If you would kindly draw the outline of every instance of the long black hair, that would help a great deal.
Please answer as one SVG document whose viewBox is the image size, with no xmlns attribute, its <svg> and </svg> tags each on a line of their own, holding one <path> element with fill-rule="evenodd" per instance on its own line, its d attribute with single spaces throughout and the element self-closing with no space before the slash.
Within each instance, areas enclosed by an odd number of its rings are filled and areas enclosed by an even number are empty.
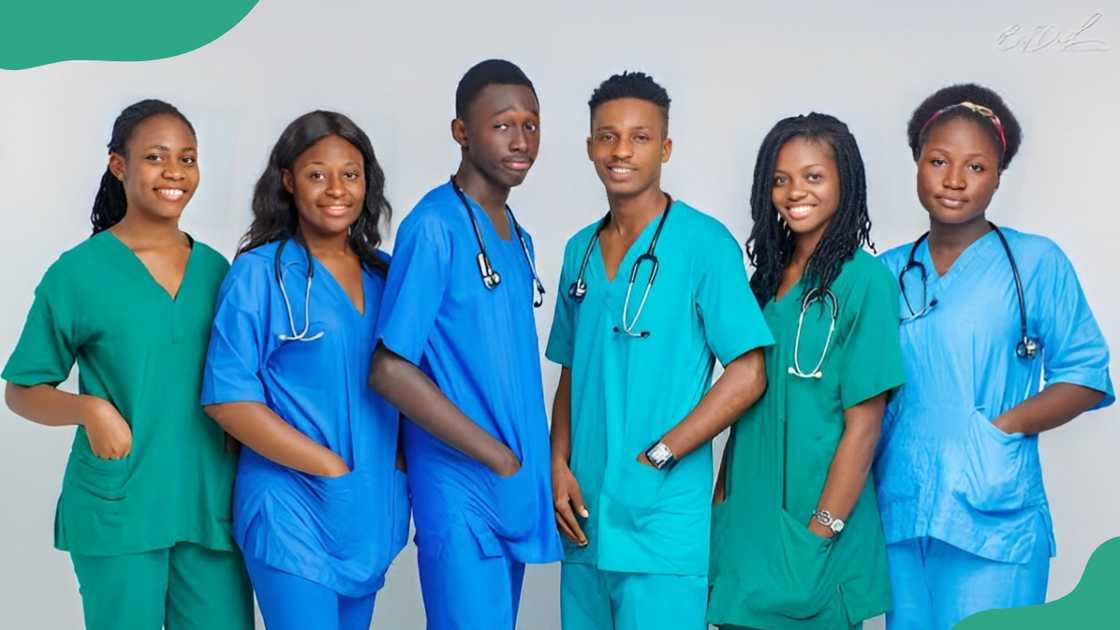
<svg viewBox="0 0 1120 630">
<path fill-rule="evenodd" d="M 860 245 L 874 246 L 870 239 L 871 223 L 868 212 L 864 166 L 856 140 L 844 123 L 833 116 L 815 113 L 780 120 L 763 140 L 755 166 L 751 198 L 752 231 L 746 243 L 748 257 L 755 271 L 751 279 L 751 287 L 759 303 L 764 304 L 775 297 L 785 269 L 794 251 L 794 236 L 788 225 L 781 218 L 772 201 L 773 178 L 779 151 L 790 140 L 797 138 L 826 142 L 832 149 L 839 177 L 840 195 L 837 211 L 831 219 L 807 264 L 803 276 L 803 295 L 813 290 L 826 290 L 837 277 L 844 262 L 851 259 Z"/>
<path fill-rule="evenodd" d="M 197 134 L 189 120 L 173 105 L 157 99 L 146 99 L 126 107 L 118 116 L 113 125 L 110 141 L 107 146 L 109 154 L 117 154 L 127 159 L 127 144 L 136 128 L 140 123 L 154 116 L 167 115 L 179 118 L 190 130 L 193 136 Z M 118 223 L 125 215 L 127 208 L 127 200 L 122 182 L 106 167 L 97 192 L 91 213 L 92 231 L 96 234 L 109 228 Z"/>
<path fill-rule="evenodd" d="M 274 147 L 264 172 L 256 184 L 252 201 L 253 221 L 240 243 L 239 254 L 267 243 L 295 236 L 299 226 L 298 215 L 292 196 L 283 186 L 282 171 L 291 171 L 295 162 L 304 151 L 323 138 L 334 135 L 344 139 L 356 148 L 363 156 L 366 191 L 363 209 L 351 227 L 347 242 L 363 263 L 383 273 L 387 270 L 387 263 L 375 252 L 382 241 L 379 225 L 383 219 L 387 224 L 391 217 L 391 206 L 384 194 L 385 176 L 377 161 L 371 141 L 365 133 L 345 115 L 335 112 L 316 110 L 300 116 L 287 126 Z"/>
</svg>

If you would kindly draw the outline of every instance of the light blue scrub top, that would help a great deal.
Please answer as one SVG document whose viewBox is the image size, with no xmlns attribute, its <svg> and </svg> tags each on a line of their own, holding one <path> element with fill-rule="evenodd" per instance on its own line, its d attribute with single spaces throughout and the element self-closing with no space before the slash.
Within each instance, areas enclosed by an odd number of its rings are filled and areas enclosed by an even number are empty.
<svg viewBox="0 0 1120 630">
<path fill-rule="evenodd" d="M 571 370 L 571 465 L 591 517 L 579 521 L 590 542 L 583 548 L 566 541 L 566 561 L 593 565 L 608 571 L 704 576 L 708 573 L 712 479 L 712 448 L 708 443 L 681 459 L 672 470 L 659 471 L 638 462 L 636 458 L 692 411 L 709 388 L 716 358 L 725 365 L 751 350 L 774 343 L 750 288 L 740 247 L 722 223 L 680 201 L 673 202 L 655 250 L 661 265 L 635 331 L 650 331 L 648 338 L 632 338 L 618 332 L 632 264 L 648 249 L 661 215 L 650 222 L 624 256 L 612 282 L 608 282 L 599 244 L 594 247 L 584 275 L 588 290 L 582 302 L 577 302 L 568 294 L 598 223 L 585 227 L 567 242 L 547 357 Z M 635 280 L 629 318 L 635 314 L 652 267 L 646 262 Z"/>
<path fill-rule="evenodd" d="M 310 320 L 309 337 L 322 332 L 323 337 L 309 341 L 281 341 L 279 335 L 292 335 L 288 312 L 274 274 L 276 241 L 237 256 L 220 289 L 203 381 L 202 405 L 251 401 L 264 404 L 301 433 L 338 454 L 353 472 L 335 479 L 311 475 L 275 463 L 242 445 L 234 495 L 234 536 L 245 555 L 273 567 L 323 585 L 351 598 L 368 595 L 383 586 L 385 570 L 407 541 L 409 509 L 405 476 L 395 468 L 399 412 L 366 386 L 384 280 L 363 265 L 364 314 L 360 312 L 326 268 L 315 259 L 309 306 Z M 303 329 L 308 253 L 295 239 L 289 240 L 282 253 L 283 278 L 297 332 Z"/>
<path fill-rule="evenodd" d="M 410 422 L 404 422 L 404 438 L 418 544 L 436 546 L 456 530 L 469 527 L 485 557 L 507 556 L 521 562 L 543 563 L 558 560 L 562 553 L 553 513 L 550 472 L 550 449 L 533 304 L 533 284 L 529 266 L 515 232 L 508 241 L 500 238 L 484 209 L 468 196 L 493 267 L 501 276 L 501 283 L 492 290 L 484 287 L 476 260 L 479 248 L 466 210 L 448 182 L 425 195 L 399 226 L 380 316 L 379 340 L 392 352 L 419 366 L 465 415 L 512 450 L 522 463 L 520 471 L 505 479 Z"/>
<path fill-rule="evenodd" d="M 906 381 L 886 409 L 875 469 L 880 507 L 888 544 L 916 537 L 932 537 L 989 560 L 1026 563 L 1040 538 L 1048 539 L 1051 556 L 1055 551 L 1050 513 L 1039 460 L 1037 435 L 1007 434 L 994 427 L 992 420 L 1040 390 L 1040 371 L 1045 383 L 1067 382 L 1106 393 L 1098 408 L 1113 403 L 1108 347 L 1086 301 L 1071 263 L 1057 245 L 1046 238 L 1002 228 L 1019 268 L 1024 286 L 1029 335 L 1041 338 L 1042 352 L 1034 360 L 1019 359 L 1014 351 L 1020 336 L 1020 321 L 1013 272 L 996 233 L 990 232 L 968 246 L 944 276 L 938 277 L 926 242 L 921 243 L 914 258 L 925 266 L 928 276 L 927 302 L 939 301 L 926 316 L 900 325 Z M 907 263 L 911 242 L 884 253 L 881 258 L 897 277 Z M 920 272 L 914 268 L 905 275 L 905 291 L 916 311 L 922 308 Z M 900 295 L 900 315 L 910 315 Z"/>
</svg>

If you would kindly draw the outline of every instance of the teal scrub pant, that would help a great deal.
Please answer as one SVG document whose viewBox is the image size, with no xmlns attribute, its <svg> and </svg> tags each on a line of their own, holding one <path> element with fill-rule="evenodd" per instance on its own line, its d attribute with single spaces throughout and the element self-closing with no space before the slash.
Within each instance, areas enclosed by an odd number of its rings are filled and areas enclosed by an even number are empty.
<svg viewBox="0 0 1120 630">
<path fill-rule="evenodd" d="M 657 628 L 669 630 L 707 630 L 705 619 L 707 605 L 708 583 L 706 576 L 690 576 L 602 571 L 591 565 L 564 562 L 561 571 L 561 617 L 563 630 L 647 630 Z"/>
<path fill-rule="evenodd" d="M 174 547 L 139 553 L 110 556 L 91 556 L 71 553 L 71 558 L 79 584 L 86 630 L 252 630 L 254 623 L 252 593 L 240 553 L 214 550 L 190 543 L 178 543 Z"/>
<path fill-rule="evenodd" d="M 1021 564 L 995 561 L 980 557 L 933 538 L 918 538 L 887 545 L 887 555 L 892 591 L 893 608 L 887 615 L 886 624 L 887 630 L 948 630 L 969 615 L 986 610 L 1039 604 L 1044 601 L 1047 587 L 1049 563 L 1049 540 L 1040 541 L 1029 562 Z"/>
</svg>

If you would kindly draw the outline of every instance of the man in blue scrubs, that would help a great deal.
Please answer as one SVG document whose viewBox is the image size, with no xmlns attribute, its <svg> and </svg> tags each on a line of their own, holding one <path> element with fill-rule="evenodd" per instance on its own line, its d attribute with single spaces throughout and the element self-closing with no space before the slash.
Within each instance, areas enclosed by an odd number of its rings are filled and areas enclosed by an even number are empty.
<svg viewBox="0 0 1120 630">
<path fill-rule="evenodd" d="M 552 514 L 548 464 L 549 449 L 534 312 L 542 289 L 534 271 L 532 242 L 505 204 L 511 188 L 523 182 L 539 148 L 539 107 L 534 88 L 522 71 L 508 61 L 488 60 L 470 68 L 458 85 L 452 135 L 461 148 L 462 162 L 451 180 L 428 193 L 400 225 L 379 322 L 378 345 L 371 365 L 370 384 L 412 420 L 404 425 L 404 445 L 413 500 L 419 570 L 429 629 L 514 630 L 525 564 L 559 561 L 562 551 Z"/>
<path fill-rule="evenodd" d="M 563 367 L 553 409 L 552 468 L 556 521 L 568 541 L 561 581 L 561 610 L 564 630 L 705 630 L 712 466 L 711 439 L 738 418 L 764 392 L 765 376 L 761 347 L 773 342 L 750 289 L 740 246 L 721 223 L 661 191 L 659 175 L 673 148 L 667 133 L 669 98 L 664 89 L 643 73 L 622 73 L 603 82 L 590 98 L 591 134 L 587 141 L 588 154 L 605 186 L 610 209 L 606 217 L 578 232 L 567 244 L 555 316 L 546 355 Z M 726 370 L 709 390 L 716 359 Z"/>
</svg>

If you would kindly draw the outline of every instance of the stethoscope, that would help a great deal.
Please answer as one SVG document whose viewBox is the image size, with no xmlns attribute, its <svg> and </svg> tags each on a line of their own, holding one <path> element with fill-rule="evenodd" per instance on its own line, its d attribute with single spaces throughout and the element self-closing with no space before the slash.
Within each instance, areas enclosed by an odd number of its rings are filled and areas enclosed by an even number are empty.
<svg viewBox="0 0 1120 630">
<path fill-rule="evenodd" d="M 925 305 L 926 297 L 927 271 L 924 265 L 915 258 L 918 247 L 929 236 L 928 231 L 915 242 L 910 250 L 907 263 L 899 274 L 899 285 L 905 303 L 910 315 L 902 317 L 902 323 L 906 323 L 922 317 L 929 313 L 938 303 L 936 297 Z M 1020 338 L 1015 349 L 1016 355 L 1022 359 L 1034 359 L 1041 347 L 1040 339 L 1028 335 L 1028 321 L 1023 286 L 1016 260 L 1002 231 L 993 223 L 989 221 L 989 225 L 997 236 L 1004 250 L 1012 271 L 1016 288 L 1020 325 Z M 912 269 L 918 269 L 922 285 L 922 300 L 923 306 L 919 311 L 915 311 L 905 291 L 905 276 Z"/>
<path fill-rule="evenodd" d="M 274 257 L 274 268 L 276 280 L 280 288 L 290 325 L 290 334 L 279 333 L 278 337 L 281 342 L 294 341 L 301 341 L 305 342 L 317 340 L 325 335 L 325 331 L 321 331 L 312 335 L 308 336 L 310 323 L 309 312 L 310 293 L 313 281 L 314 271 L 312 256 L 309 249 L 304 246 L 307 267 L 304 308 L 305 319 L 302 331 L 297 332 L 292 308 L 283 279 L 283 266 L 281 262 L 282 253 L 289 239 L 283 239 L 276 250 Z"/>
<path fill-rule="evenodd" d="M 614 327 L 614 332 L 621 332 L 630 337 L 646 338 L 650 336 L 650 331 L 634 332 L 648 299 L 653 284 L 659 269 L 659 261 L 654 252 L 669 213 L 672 202 L 672 197 L 665 193 L 666 205 L 647 250 L 634 261 L 631 268 L 622 313 L 622 327 Z M 588 287 L 585 278 L 585 273 L 594 248 L 598 242 L 600 232 L 609 224 L 610 216 L 609 212 L 599 223 L 585 251 L 576 279 L 569 287 L 568 292 L 570 297 L 578 303 L 582 302 L 587 293 Z M 629 318 L 629 308 L 635 283 L 640 269 L 643 262 L 650 262 L 651 271 L 646 283 L 637 311 L 632 319 Z"/>
<path fill-rule="evenodd" d="M 811 289 L 803 298 L 796 332 L 793 356 L 793 365 L 787 368 L 788 374 L 805 379 L 821 379 L 823 375 L 821 369 L 826 359 L 837 321 L 839 312 L 838 298 L 828 289 Z M 830 322 L 827 335 L 822 352 L 814 368 L 807 373 L 802 370 L 799 360 L 800 343 L 804 318 L 806 313 L 813 302 L 818 302 L 827 307 L 831 301 Z"/>
<path fill-rule="evenodd" d="M 493 269 L 485 245 L 482 233 L 474 213 L 463 192 L 457 184 L 452 175 L 449 179 L 453 189 L 467 212 L 475 234 L 479 249 L 476 259 L 484 286 L 491 291 L 501 283 L 501 275 Z M 544 302 L 545 288 L 538 275 L 523 232 L 512 211 L 507 203 L 505 209 L 510 222 L 517 236 L 532 277 L 535 287 L 535 293 L 533 303 L 534 308 L 540 308 Z"/>
</svg>

